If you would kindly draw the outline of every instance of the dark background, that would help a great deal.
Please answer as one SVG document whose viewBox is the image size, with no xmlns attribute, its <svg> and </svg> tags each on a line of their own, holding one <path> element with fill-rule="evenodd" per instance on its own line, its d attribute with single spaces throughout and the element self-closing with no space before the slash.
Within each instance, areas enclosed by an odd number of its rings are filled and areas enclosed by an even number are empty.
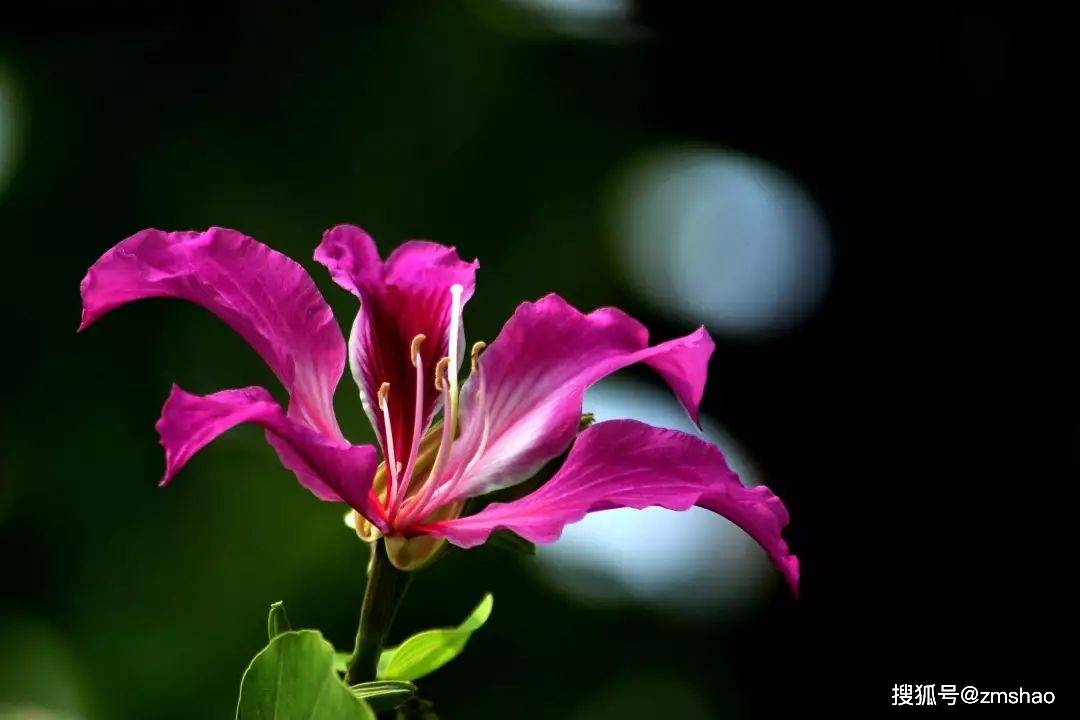
<svg viewBox="0 0 1080 720">
<path fill-rule="evenodd" d="M 275 381 L 251 351 L 205 312 L 177 303 L 139 303 L 76 337 L 79 279 L 102 251 L 140 228 L 237 227 L 306 264 L 346 328 L 356 307 L 309 258 L 322 230 L 340 221 L 361 224 L 388 250 L 406 237 L 430 237 L 481 259 L 478 294 L 467 310 L 471 338 L 491 338 L 519 300 L 555 290 L 580 307 L 619 304 L 666 339 L 690 324 L 644 302 L 619 267 L 610 216 L 610 180 L 629 156 L 671 142 L 730 149 L 778 167 L 818 204 L 831 238 L 832 281 L 811 315 L 786 332 L 748 339 L 719 334 L 704 408 L 746 447 L 794 517 L 787 536 L 803 563 L 803 597 L 794 602 L 778 583 L 740 616 L 673 616 L 630 601 L 595 606 L 551 588 L 531 561 L 485 549 L 445 559 L 416 579 L 394 634 L 457 622 L 487 588 L 497 596 L 496 612 L 462 658 L 421 683 L 445 717 L 760 717 L 814 710 L 866 718 L 888 713 L 894 682 L 1054 690 L 1054 708 L 1012 708 L 1017 716 L 1057 713 L 1072 705 L 1075 551 L 1070 541 L 1077 421 L 1072 394 L 1077 190 L 1074 35 L 1061 18 L 958 6 L 929 12 L 709 9 L 686 3 L 638 3 L 631 28 L 566 33 L 543 14 L 494 1 L 459 3 L 351 3 L 317 8 L 263 3 L 138 9 L 107 2 L 79 9 L 38 2 L 0 24 L 0 76 L 14 100 L 8 178 L 0 177 L 6 382 L 0 385 L 0 703 L 30 703 L 91 718 L 231 717 L 242 667 L 263 643 L 265 606 L 284 598 L 295 625 L 317 627 L 342 648 L 354 631 L 366 551 L 340 526 L 341 509 L 316 502 L 281 469 L 255 429 L 236 430 L 204 452 L 166 492 L 154 487 L 162 463 L 152 426 L 172 380 L 195 392 Z M 356 443 L 370 436 L 347 377 L 336 399 L 344 430 Z"/>
</svg>

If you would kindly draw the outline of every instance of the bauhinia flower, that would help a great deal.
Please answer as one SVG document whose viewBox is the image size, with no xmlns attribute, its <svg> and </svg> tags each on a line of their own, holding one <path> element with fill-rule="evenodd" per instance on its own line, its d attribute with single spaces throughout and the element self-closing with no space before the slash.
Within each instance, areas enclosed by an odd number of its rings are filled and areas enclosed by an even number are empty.
<svg viewBox="0 0 1080 720">
<path fill-rule="evenodd" d="M 344 225 L 328 230 L 314 254 L 339 284 L 362 302 L 347 345 L 330 309 L 306 271 L 295 261 L 236 231 L 214 227 L 204 232 L 141 231 L 107 251 L 90 269 L 82 283 L 82 330 L 111 310 L 134 300 L 152 297 L 182 298 L 208 309 L 237 331 L 268 364 L 290 395 L 284 410 L 263 387 L 228 389 L 200 397 L 173 386 L 156 427 L 165 450 L 164 486 L 205 445 L 240 422 L 260 425 L 284 466 L 318 499 L 346 503 L 354 511 L 356 532 L 366 539 L 384 538 L 390 559 L 403 570 L 424 564 L 445 541 L 466 549 L 484 543 L 495 530 L 508 530 L 534 543 L 555 542 L 564 527 L 593 512 L 622 507 L 706 508 L 736 523 L 763 547 L 796 593 L 799 564 L 780 534 L 790 518 L 781 501 L 768 488 L 744 486 L 715 446 L 692 435 L 628 420 L 598 422 L 581 431 L 584 390 L 599 379 L 634 363 L 645 363 L 660 375 L 696 422 L 714 344 L 705 329 L 651 346 L 646 327 L 618 309 L 602 308 L 585 315 L 554 294 L 520 305 L 490 345 L 472 345 L 467 380 L 458 380 L 466 354 L 461 311 L 473 294 L 478 263 L 462 261 L 454 248 L 423 241 L 407 241 L 382 261 L 372 239 L 360 228 Z M 344 438 L 334 414 L 333 397 L 347 357 L 380 446 L 353 445 Z M 536 490 L 508 502 L 492 502 L 470 515 L 465 501 L 522 483 L 569 450 L 560 468 Z"/>
</svg>

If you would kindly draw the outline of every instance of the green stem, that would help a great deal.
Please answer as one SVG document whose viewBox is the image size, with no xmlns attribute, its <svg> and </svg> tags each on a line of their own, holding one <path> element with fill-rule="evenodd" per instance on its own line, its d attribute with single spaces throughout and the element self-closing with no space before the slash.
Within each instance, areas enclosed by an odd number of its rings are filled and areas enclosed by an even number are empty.
<svg viewBox="0 0 1080 720">
<path fill-rule="evenodd" d="M 348 664 L 346 682 L 351 685 L 376 679 L 378 661 L 398 606 L 411 579 L 411 574 L 399 570 L 393 566 L 386 554 L 384 540 L 380 539 L 372 544 L 370 568 L 356 638 L 355 648 Z"/>
</svg>

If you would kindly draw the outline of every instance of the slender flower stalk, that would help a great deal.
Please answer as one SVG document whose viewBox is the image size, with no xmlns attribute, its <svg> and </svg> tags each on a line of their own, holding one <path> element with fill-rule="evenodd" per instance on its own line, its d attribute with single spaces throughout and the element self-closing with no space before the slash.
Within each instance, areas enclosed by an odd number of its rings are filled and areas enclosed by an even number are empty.
<svg viewBox="0 0 1080 720">
<path fill-rule="evenodd" d="M 412 574 L 401 571 L 394 567 L 387 557 L 384 541 L 378 540 L 371 544 L 371 556 L 365 593 L 353 652 L 347 664 L 346 681 L 349 685 L 375 680 L 379 657 L 401 600 L 412 578 Z"/>
<path fill-rule="evenodd" d="M 424 241 L 408 241 L 382 260 L 372 239 L 358 227 L 341 225 L 326 232 L 314 255 L 338 284 L 361 300 L 347 344 L 325 300 L 301 265 L 238 232 L 215 227 L 201 233 L 144 230 L 119 243 L 93 264 L 82 283 L 82 330 L 108 312 L 131 301 L 151 297 L 180 298 L 203 306 L 235 329 L 268 364 L 290 395 L 284 410 L 263 387 L 247 387 L 198 396 L 173 386 L 156 427 L 165 451 L 164 486 L 198 450 L 239 423 L 259 424 L 284 466 L 319 499 L 348 504 L 358 536 L 374 545 L 373 573 L 350 677 L 369 677 L 373 648 L 382 644 L 401 582 L 382 579 L 429 563 L 448 542 L 464 549 L 480 545 L 501 528 L 537 543 L 555 542 L 564 527 L 593 512 L 622 507 L 707 508 L 737 524 L 760 544 L 796 593 L 799 564 L 781 535 L 790 518 L 780 499 L 763 486 L 745 487 L 718 448 L 696 436 L 628 420 L 605 421 L 580 430 L 585 390 L 598 380 L 631 364 L 647 364 L 665 381 L 696 422 L 714 344 L 705 329 L 651 346 L 646 327 L 616 308 L 601 308 L 585 315 L 554 293 L 519 306 L 490 345 L 474 344 L 468 378 L 458 378 L 465 347 L 463 312 L 474 292 L 477 263 L 461 261 L 455 249 Z M 379 446 L 350 444 L 342 434 L 333 410 L 333 395 L 347 360 Z M 541 487 L 511 502 L 483 502 L 489 493 L 519 484 L 565 453 L 561 467 Z"/>
</svg>

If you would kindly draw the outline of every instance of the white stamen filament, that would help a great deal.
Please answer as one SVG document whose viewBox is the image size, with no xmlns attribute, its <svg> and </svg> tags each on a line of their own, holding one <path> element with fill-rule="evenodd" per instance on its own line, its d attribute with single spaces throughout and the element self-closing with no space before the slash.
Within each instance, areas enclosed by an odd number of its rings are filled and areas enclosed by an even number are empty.
<svg viewBox="0 0 1080 720">
<path fill-rule="evenodd" d="M 389 507 L 389 520 L 393 522 L 397 512 L 407 496 L 423 432 L 422 422 L 425 379 L 423 373 L 423 363 L 419 348 L 426 338 L 423 334 L 418 334 L 413 340 L 410 350 L 411 358 L 416 369 L 415 380 L 415 403 L 413 432 L 409 455 L 404 474 L 401 479 L 403 488 L 401 493 L 403 497 L 399 499 L 395 498 L 396 502 Z"/>
<path fill-rule="evenodd" d="M 388 382 L 383 382 L 378 392 L 378 402 L 383 414 L 385 439 L 386 439 L 387 466 L 390 474 L 390 480 L 388 490 L 387 507 L 394 507 L 396 502 L 398 479 L 398 465 L 394 445 L 392 427 L 388 407 L 388 397 L 390 386 Z"/>
<path fill-rule="evenodd" d="M 434 463 L 425 482 L 415 497 L 407 504 L 403 511 L 402 523 L 407 524 L 422 518 L 426 513 L 425 508 L 435 489 L 434 483 L 446 461 L 452 439 L 450 424 L 444 415 L 440 443 Z M 443 358 L 436 366 L 435 386 L 442 392 L 444 408 L 448 406 L 449 400 L 449 388 L 447 383 L 441 379 L 441 373 L 445 372 L 448 364 L 447 358 Z"/>
<path fill-rule="evenodd" d="M 462 477 L 467 474 L 481 457 L 487 446 L 490 434 L 490 418 L 483 414 L 484 422 L 480 440 L 476 450 L 469 452 L 472 456 L 467 464 L 459 465 L 454 474 L 437 488 L 433 494 L 431 499 L 438 499 L 442 502 L 455 491 Z M 483 380 L 483 375 L 477 361 L 479 354 L 487 344 L 479 340 L 474 346 L 472 352 L 472 371 L 475 393 L 476 407 L 484 407 L 484 395 L 486 391 Z"/>
</svg>

